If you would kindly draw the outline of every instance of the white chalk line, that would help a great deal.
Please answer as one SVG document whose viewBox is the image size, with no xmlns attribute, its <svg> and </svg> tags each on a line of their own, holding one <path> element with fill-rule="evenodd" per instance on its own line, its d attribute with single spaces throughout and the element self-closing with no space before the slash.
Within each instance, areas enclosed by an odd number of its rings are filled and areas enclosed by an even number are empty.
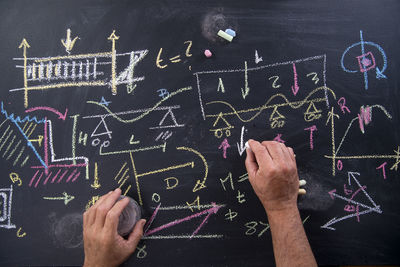
<svg viewBox="0 0 400 267">
<path fill-rule="evenodd" d="M 83 156 L 73 157 L 69 157 L 56 159 L 56 154 L 54 153 L 53 140 L 52 128 L 52 124 L 51 120 L 47 120 L 49 127 L 48 131 L 49 133 L 49 144 L 51 157 L 51 162 L 60 162 L 71 161 L 71 163 L 72 163 L 77 160 L 82 160 L 84 161 L 86 165 L 85 170 L 86 168 L 86 179 L 89 179 L 89 158 Z"/>
<path fill-rule="evenodd" d="M 323 58 L 327 55 L 317 55 L 319 56 L 315 56 L 296 60 L 283 62 L 275 63 L 261 66 L 252 68 L 247 68 L 247 72 L 248 71 L 254 71 L 277 66 L 293 64 L 294 63 L 299 63 Z M 246 71 L 246 69 L 232 69 L 228 70 L 223 70 L 209 71 L 205 71 L 193 73 L 192 74 L 197 76 L 203 74 L 208 74 L 227 73 L 238 72 L 242 72 Z"/>
<path fill-rule="evenodd" d="M 350 181 L 350 174 L 352 177 L 356 182 L 359 187 L 363 192 L 369 200 L 374 206 L 380 210 L 379 205 L 378 207 L 369 195 L 364 189 L 359 182 L 355 177 L 354 174 L 360 175 L 360 173 L 352 172 L 348 172 L 348 177 Z M 381 213 L 380 211 L 379 213 Z"/>
<path fill-rule="evenodd" d="M 10 185 L 10 188 L 0 188 L 0 192 L 9 192 L 8 199 L 8 211 L 2 214 L 6 214 L 3 221 L 7 220 L 7 223 L 5 224 L 0 224 L 0 228 L 4 228 L 9 229 L 16 228 L 16 226 L 12 224 L 11 225 L 11 220 L 12 202 L 13 187 L 14 186 Z M 0 193 L 0 196 L 3 196 L 3 199 L 6 200 L 7 194 L 5 193 Z M 6 210 L 5 207 L 5 203 L 3 203 L 3 211 Z"/>
<path fill-rule="evenodd" d="M 184 210 L 191 209 L 193 208 L 188 205 L 179 205 L 175 206 L 171 206 L 163 207 L 159 207 L 159 210 Z M 203 205 L 198 205 L 194 206 L 195 208 L 204 209 L 211 208 L 215 206 L 220 207 L 224 207 L 227 205 L 223 204 L 216 204 L 214 205 L 210 204 L 207 204 Z M 152 209 L 156 209 L 158 207 L 152 207 Z"/>
</svg>

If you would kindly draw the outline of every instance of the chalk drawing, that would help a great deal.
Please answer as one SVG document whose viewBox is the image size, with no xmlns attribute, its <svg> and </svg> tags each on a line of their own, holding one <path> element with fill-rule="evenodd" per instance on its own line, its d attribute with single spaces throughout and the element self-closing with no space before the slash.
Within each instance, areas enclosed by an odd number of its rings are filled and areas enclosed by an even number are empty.
<svg viewBox="0 0 400 267">
<path fill-rule="evenodd" d="M 211 203 L 212 206 L 213 207 L 199 212 L 180 219 L 175 220 L 157 227 L 150 229 L 150 227 L 147 228 L 143 236 L 146 237 L 153 235 L 153 234 L 169 228 L 180 224 L 184 222 L 189 221 L 193 219 L 201 216 L 206 215 L 202 222 L 200 224 L 193 232 L 191 235 L 183 235 L 189 239 L 195 238 L 197 234 L 207 222 L 209 218 L 212 214 L 216 214 L 221 207 L 216 205 L 215 203 Z M 153 223 L 159 211 L 159 206 L 160 208 L 161 204 L 159 204 L 158 208 L 156 208 L 149 222 L 151 221 Z M 172 239 L 171 237 L 167 237 L 165 238 Z M 163 238 L 158 238 L 161 239 Z"/>
<path fill-rule="evenodd" d="M 0 219 L 0 228 L 2 228 L 11 229 L 16 227 L 15 225 L 11 223 L 12 203 L 13 190 L 13 186 L 11 184 L 9 188 L 0 188 L 0 212 L 1 210 Z"/>
<path fill-rule="evenodd" d="M 335 176 L 336 160 L 340 160 L 365 159 L 394 159 L 395 161 L 391 168 L 397 170 L 397 166 L 399 162 L 399 153 L 391 154 L 374 154 L 352 155 L 340 156 L 339 153 L 345 141 L 348 134 L 354 123 L 358 121 L 361 132 L 364 133 L 365 131 L 365 126 L 369 124 L 372 120 L 372 115 L 374 110 L 377 110 L 383 113 L 387 119 L 392 119 L 391 115 L 386 109 L 386 108 L 380 105 L 372 105 L 370 106 L 361 106 L 359 114 L 351 120 L 346 129 L 343 135 L 340 140 L 338 147 L 336 149 L 335 134 L 335 126 L 334 122 L 335 118 L 339 119 L 339 115 L 335 114 L 332 107 L 331 111 L 328 114 L 328 119 L 326 123 L 327 125 L 330 120 L 331 122 L 331 137 L 332 155 L 325 155 L 324 157 L 332 160 L 332 175 Z"/>
<path fill-rule="evenodd" d="M 355 73 L 359 72 L 363 74 L 364 82 L 364 87 L 366 91 L 368 88 L 368 71 L 375 69 L 375 75 L 376 79 L 385 79 L 387 78 L 384 73 L 387 68 L 387 58 L 385 52 L 382 47 L 375 43 L 374 42 L 364 41 L 363 37 L 363 33 L 360 29 L 360 42 L 355 43 L 348 47 L 343 53 L 341 59 L 341 66 L 344 71 L 350 73 Z M 360 45 L 361 51 L 361 55 L 356 57 L 359 69 L 355 70 L 354 68 L 352 69 L 347 68 L 345 62 L 347 55 L 351 49 L 356 47 Z M 370 46 L 376 48 L 379 52 L 382 59 L 382 66 L 383 67 L 379 68 L 376 63 L 374 54 L 369 50 L 366 54 L 365 50 L 366 46 Z"/>
<path fill-rule="evenodd" d="M 116 54 L 116 41 L 120 38 L 115 34 L 115 29 L 108 38 L 112 43 L 110 52 L 104 52 L 83 54 L 62 56 L 46 57 L 27 57 L 27 49 L 31 47 L 24 38 L 19 47 L 23 49 L 23 58 L 13 58 L 17 61 L 23 61 L 23 65 L 17 65 L 16 68 L 23 68 L 24 88 L 11 89 L 10 92 L 20 91 L 24 91 L 24 107 L 27 108 L 29 103 L 28 94 L 31 91 L 55 89 L 70 87 L 97 87 L 106 86 L 111 88 L 112 94 L 117 94 L 117 85 L 124 84 L 134 85 L 133 83 L 144 80 L 144 77 L 133 78 L 133 67 L 139 63 L 147 54 L 148 50 L 133 51 L 126 53 Z M 117 72 L 117 57 L 124 57 L 129 55 L 130 59 L 129 65 L 118 75 Z M 67 44 L 71 50 L 72 41 Z M 64 75 L 61 75 L 61 68 L 64 68 Z M 110 77 L 106 77 L 106 72 L 110 72 Z M 111 64 L 111 69 L 104 68 Z M 46 69 L 46 75 L 44 75 L 44 69 Z"/>
<path fill-rule="evenodd" d="M 346 201 L 347 205 L 351 204 L 355 205 L 353 209 L 349 209 L 349 206 L 345 206 L 345 211 L 349 212 L 354 211 L 356 212 L 340 217 L 339 218 L 335 217 L 330 220 L 325 224 L 320 227 L 322 228 L 332 230 L 337 230 L 331 225 L 333 225 L 341 221 L 347 220 L 355 217 L 357 220 L 357 222 L 360 222 L 360 217 L 358 216 L 374 212 L 379 214 L 383 213 L 379 205 L 377 205 L 366 191 L 366 187 L 361 185 L 356 176 L 360 176 L 360 173 L 356 172 L 351 172 L 351 171 L 347 173 L 348 179 L 348 184 L 351 185 L 351 181 L 355 181 L 355 186 L 359 187 L 358 188 L 351 198 L 346 197 L 336 193 L 337 191 L 336 189 L 330 190 L 329 194 L 332 199 L 340 199 Z M 359 191 L 363 192 L 364 196 L 368 199 L 370 203 L 366 204 L 361 202 L 353 200 L 353 198 Z M 360 212 L 359 210 L 360 207 L 366 209 Z"/>
</svg>

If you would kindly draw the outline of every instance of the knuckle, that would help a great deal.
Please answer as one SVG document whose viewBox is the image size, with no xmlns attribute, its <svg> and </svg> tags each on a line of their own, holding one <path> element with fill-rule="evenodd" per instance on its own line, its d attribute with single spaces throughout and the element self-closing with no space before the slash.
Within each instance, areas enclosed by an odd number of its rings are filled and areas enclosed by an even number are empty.
<svg viewBox="0 0 400 267">
<path fill-rule="evenodd" d="M 109 212 L 108 210 L 106 217 L 108 218 L 106 219 L 111 219 L 112 220 L 116 218 L 117 216 L 116 212 L 115 212 L 111 210 Z"/>
<path fill-rule="evenodd" d="M 271 176 L 275 176 L 278 172 L 278 168 L 277 168 L 274 166 L 270 166 L 268 170 L 268 174 Z"/>
<path fill-rule="evenodd" d="M 290 169 L 286 164 L 282 164 L 281 168 L 280 168 L 282 173 L 286 174 L 290 173 Z"/>
<path fill-rule="evenodd" d="M 265 146 L 268 145 L 269 141 L 263 141 L 261 144 Z"/>
<path fill-rule="evenodd" d="M 106 214 L 108 211 L 106 207 L 104 206 L 99 206 L 96 208 L 96 212 L 99 212 L 101 214 Z"/>
</svg>

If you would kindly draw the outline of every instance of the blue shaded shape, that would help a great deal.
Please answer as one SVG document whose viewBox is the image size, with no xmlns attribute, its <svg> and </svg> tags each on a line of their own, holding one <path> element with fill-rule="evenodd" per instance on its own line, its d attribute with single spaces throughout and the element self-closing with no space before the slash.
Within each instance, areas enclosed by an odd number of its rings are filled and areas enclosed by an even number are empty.
<svg viewBox="0 0 400 267">
<path fill-rule="evenodd" d="M 46 119 L 43 119 L 39 120 L 35 117 L 25 116 L 22 120 L 20 116 L 14 116 L 14 113 L 11 113 L 9 116 L 7 112 L 4 108 L 4 105 L 2 101 L 1 104 L 1 113 L 8 119 L 14 123 L 22 135 L 25 139 L 27 143 L 27 146 L 31 148 L 37 158 L 40 162 L 42 166 L 44 166 L 47 171 L 48 167 L 40 156 L 36 149 L 20 127 L 18 123 L 27 122 L 25 121 L 31 122 L 33 121 L 39 124 L 40 123 L 45 123 Z"/>
<path fill-rule="evenodd" d="M 234 30 L 230 29 L 226 29 L 225 32 L 226 33 L 233 37 L 237 36 L 236 35 L 236 32 Z"/>
</svg>

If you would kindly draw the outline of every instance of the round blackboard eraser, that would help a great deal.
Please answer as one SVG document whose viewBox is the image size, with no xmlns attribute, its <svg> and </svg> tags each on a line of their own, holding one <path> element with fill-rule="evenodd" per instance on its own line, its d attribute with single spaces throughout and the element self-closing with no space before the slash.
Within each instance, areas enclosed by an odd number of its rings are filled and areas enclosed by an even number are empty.
<svg viewBox="0 0 400 267">
<path fill-rule="evenodd" d="M 135 225 L 141 218 L 142 214 L 140 205 L 134 200 L 132 198 L 125 196 L 120 196 L 119 199 L 120 200 L 124 198 L 129 198 L 129 202 L 128 204 L 122 212 L 119 218 L 118 229 L 118 231 L 117 229 L 119 235 L 124 236 L 128 235 L 133 229 Z"/>
</svg>

